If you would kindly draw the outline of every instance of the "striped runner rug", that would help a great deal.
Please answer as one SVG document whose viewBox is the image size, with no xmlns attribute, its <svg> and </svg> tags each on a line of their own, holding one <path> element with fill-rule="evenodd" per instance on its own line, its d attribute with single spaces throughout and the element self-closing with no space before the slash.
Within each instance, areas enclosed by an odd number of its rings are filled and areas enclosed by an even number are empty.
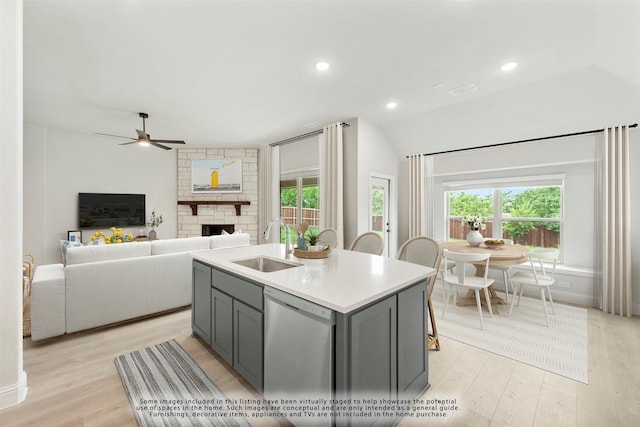
<svg viewBox="0 0 640 427">
<path fill-rule="evenodd" d="M 240 426 L 244 427 L 250 425 L 244 418 L 229 411 L 226 402 L 227 398 L 217 386 L 213 383 L 196 363 L 174 339 L 163 343 L 116 357 L 114 361 L 139 426 Z"/>
<path fill-rule="evenodd" d="M 520 305 L 514 308 L 511 316 L 507 317 L 509 305 L 497 305 L 499 314 L 491 318 L 483 305 L 484 331 L 480 329 L 480 321 L 476 305 L 461 307 L 453 307 L 449 304 L 444 318 L 442 318 L 443 299 L 441 289 L 433 291 L 432 300 L 439 335 L 563 376 L 583 383 L 588 384 L 588 342 L 587 309 L 555 303 L 556 316 L 552 315 L 548 305 L 550 327 L 545 326 L 545 319 L 541 299 L 522 297 Z"/>
</svg>

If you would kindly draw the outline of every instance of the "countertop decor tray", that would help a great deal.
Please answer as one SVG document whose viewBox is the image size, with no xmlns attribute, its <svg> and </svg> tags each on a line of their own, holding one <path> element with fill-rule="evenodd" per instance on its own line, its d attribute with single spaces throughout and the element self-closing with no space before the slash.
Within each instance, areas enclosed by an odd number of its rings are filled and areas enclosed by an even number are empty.
<svg viewBox="0 0 640 427">
<path fill-rule="evenodd" d="M 294 249 L 293 255 L 299 258 L 313 259 L 317 259 L 328 258 L 331 251 L 330 249 L 325 250 L 321 251 L 313 251 Z"/>
</svg>

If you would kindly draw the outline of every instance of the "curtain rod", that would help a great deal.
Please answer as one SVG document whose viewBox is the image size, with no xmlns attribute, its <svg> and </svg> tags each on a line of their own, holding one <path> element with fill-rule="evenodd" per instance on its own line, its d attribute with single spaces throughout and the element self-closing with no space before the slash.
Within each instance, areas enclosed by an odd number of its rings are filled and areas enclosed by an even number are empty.
<svg viewBox="0 0 640 427">
<path fill-rule="evenodd" d="M 323 133 L 323 129 L 319 129 L 314 131 L 300 135 L 296 136 L 269 144 L 270 147 L 276 146 L 283 145 L 297 141 L 303 139 L 316 135 Z M 349 127 L 351 125 L 345 122 L 340 122 L 341 125 Z"/>
<path fill-rule="evenodd" d="M 603 132 L 605 129 L 595 129 L 597 130 L 592 130 L 573 133 L 564 134 L 542 137 L 522 140 L 500 143 L 486 145 L 474 147 L 470 147 L 430 153 L 425 153 L 421 155 L 425 156 L 443 154 L 472 150 L 479 149 L 496 147 L 501 146 L 521 143 L 538 141 L 558 138 L 575 136 L 596 133 Z M 634 128 L 639 125 L 637 123 L 627 126 L 630 128 Z M 411 156 L 406 156 L 407 159 Z"/>
</svg>

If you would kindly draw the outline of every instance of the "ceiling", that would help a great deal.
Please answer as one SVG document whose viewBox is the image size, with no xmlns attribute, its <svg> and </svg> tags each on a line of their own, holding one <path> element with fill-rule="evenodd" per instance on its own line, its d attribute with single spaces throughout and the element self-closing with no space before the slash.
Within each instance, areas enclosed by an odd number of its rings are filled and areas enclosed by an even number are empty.
<svg viewBox="0 0 640 427">
<path fill-rule="evenodd" d="M 594 67 L 640 88 L 640 2 L 596 1 L 335 1 L 60 1 L 24 1 L 24 121 L 85 134 L 104 133 L 132 136 L 142 125 L 137 112 L 148 112 L 147 131 L 154 138 L 186 140 L 188 145 L 229 147 L 261 145 L 308 132 L 329 123 L 359 117 L 379 126 L 383 133 L 400 123 L 422 120 L 425 115 L 526 86 Z M 478 90 L 454 97 L 448 91 L 471 82 Z M 510 73 L 500 70 L 501 64 L 516 60 L 520 65 Z M 332 67 L 323 74 L 314 68 L 317 61 L 328 61 Z M 395 110 L 385 108 L 388 101 L 398 102 Z"/>
</svg>

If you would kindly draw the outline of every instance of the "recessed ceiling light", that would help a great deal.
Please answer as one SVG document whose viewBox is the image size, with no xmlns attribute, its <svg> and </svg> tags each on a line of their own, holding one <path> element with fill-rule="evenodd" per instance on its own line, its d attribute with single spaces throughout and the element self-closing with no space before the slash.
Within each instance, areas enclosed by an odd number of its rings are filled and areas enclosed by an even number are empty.
<svg viewBox="0 0 640 427">
<path fill-rule="evenodd" d="M 397 103 L 395 102 L 388 102 L 386 105 L 387 108 L 390 109 L 395 109 L 397 107 Z"/>
<path fill-rule="evenodd" d="M 503 65 L 502 65 L 501 69 L 504 71 L 510 71 L 514 69 L 518 66 L 518 63 L 516 62 L 510 62 Z"/>
<path fill-rule="evenodd" d="M 316 63 L 315 68 L 320 71 L 325 71 L 329 69 L 330 68 L 330 64 L 326 62 L 323 61 Z"/>
</svg>

